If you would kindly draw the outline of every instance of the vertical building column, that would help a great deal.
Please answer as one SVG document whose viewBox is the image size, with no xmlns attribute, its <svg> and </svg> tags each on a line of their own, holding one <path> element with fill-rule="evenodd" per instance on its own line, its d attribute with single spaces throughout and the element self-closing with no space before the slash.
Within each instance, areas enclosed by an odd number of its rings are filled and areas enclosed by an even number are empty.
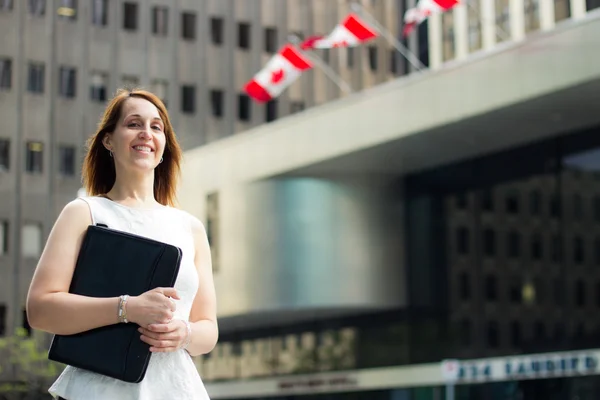
<svg viewBox="0 0 600 400">
<path fill-rule="evenodd" d="M 480 0 L 479 7 L 480 11 L 480 15 L 482 38 L 482 49 L 487 51 L 491 49 L 495 46 L 496 42 L 496 25 L 495 6 L 494 2 L 487 0 Z"/>
<path fill-rule="evenodd" d="M 430 69 L 437 69 L 442 63 L 442 23 L 441 14 L 437 13 L 432 15 L 428 18 L 428 30 L 429 52 L 429 57 Z"/>
<path fill-rule="evenodd" d="M 510 0 L 509 5 L 510 31 L 511 38 L 515 41 L 519 41 L 523 40 L 525 36 L 524 15 L 524 0 Z"/>
<path fill-rule="evenodd" d="M 586 13 L 586 0 L 570 0 L 570 6 L 571 18 L 575 19 L 579 19 L 584 17 Z"/>
<path fill-rule="evenodd" d="M 540 26 L 541 30 L 550 30 L 554 28 L 555 24 L 555 15 L 554 0 L 540 0 L 539 6 L 540 16 Z"/>
<path fill-rule="evenodd" d="M 455 59 L 459 60 L 464 59 L 468 56 L 469 50 L 468 36 L 469 34 L 469 25 L 467 9 L 467 5 L 463 3 L 454 8 L 453 13 L 454 34 L 455 48 Z"/>
</svg>

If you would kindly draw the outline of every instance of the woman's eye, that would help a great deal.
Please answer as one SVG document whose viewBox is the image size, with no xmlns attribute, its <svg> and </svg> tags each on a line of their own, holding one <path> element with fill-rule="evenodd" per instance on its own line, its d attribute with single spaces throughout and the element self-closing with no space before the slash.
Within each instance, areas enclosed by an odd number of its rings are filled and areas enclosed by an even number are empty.
<svg viewBox="0 0 600 400">
<path fill-rule="evenodd" d="M 127 126 L 130 127 L 135 127 L 139 125 L 136 123 L 131 123 Z"/>
<path fill-rule="evenodd" d="M 153 125 L 153 129 L 160 130 L 158 131 L 162 130 L 161 126 L 159 126 L 155 125 L 154 127 Z"/>
</svg>

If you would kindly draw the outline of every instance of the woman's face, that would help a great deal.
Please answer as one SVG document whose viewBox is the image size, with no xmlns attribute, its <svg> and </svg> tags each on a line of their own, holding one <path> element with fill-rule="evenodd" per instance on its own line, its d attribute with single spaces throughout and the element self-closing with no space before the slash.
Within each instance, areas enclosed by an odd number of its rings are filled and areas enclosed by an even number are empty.
<svg viewBox="0 0 600 400">
<path fill-rule="evenodd" d="M 126 100 L 123 105 L 120 118 L 114 131 L 105 135 L 103 142 L 108 151 L 112 151 L 116 165 L 141 170 L 154 170 L 160 162 L 163 155 L 166 141 L 163 122 L 156 107 L 150 102 L 141 98 L 131 97 Z"/>
</svg>

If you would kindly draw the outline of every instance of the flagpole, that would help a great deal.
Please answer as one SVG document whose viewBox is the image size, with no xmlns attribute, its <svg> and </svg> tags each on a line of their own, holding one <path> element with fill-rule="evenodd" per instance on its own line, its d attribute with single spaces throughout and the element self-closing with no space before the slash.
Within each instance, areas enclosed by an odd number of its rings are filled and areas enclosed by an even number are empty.
<svg viewBox="0 0 600 400">
<path fill-rule="evenodd" d="M 339 89 L 343 91 L 345 94 L 349 94 L 353 92 L 351 86 L 345 81 L 323 60 L 313 52 L 309 53 L 305 51 L 304 55 L 311 59 L 315 65 L 319 67 L 332 82 L 337 85 Z M 299 45 L 301 41 L 300 38 L 295 35 L 291 35 L 287 38 L 292 44 Z"/>
<path fill-rule="evenodd" d="M 382 25 L 369 13 L 360 4 L 356 3 L 351 3 L 350 7 L 355 11 L 360 13 L 364 17 L 370 20 L 369 22 L 378 30 L 391 45 L 419 71 L 425 68 L 425 67 L 418 58 L 405 46 L 397 40 L 397 38 Z"/>
</svg>

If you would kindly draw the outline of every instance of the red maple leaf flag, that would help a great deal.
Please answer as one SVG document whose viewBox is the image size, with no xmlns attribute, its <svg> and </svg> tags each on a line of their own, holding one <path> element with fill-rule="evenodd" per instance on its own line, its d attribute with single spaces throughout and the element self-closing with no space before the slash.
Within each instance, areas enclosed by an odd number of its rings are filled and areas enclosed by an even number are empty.
<svg viewBox="0 0 600 400">
<path fill-rule="evenodd" d="M 328 36 L 313 36 L 304 41 L 301 45 L 301 49 L 321 49 L 339 47 L 351 47 L 356 46 L 375 38 L 379 36 L 379 32 L 355 14 L 351 13 L 341 23 L 340 22 Z"/>
<path fill-rule="evenodd" d="M 313 67 L 312 62 L 297 49 L 289 44 L 284 47 L 268 61 L 264 68 L 257 73 L 250 81 L 246 83 L 244 89 L 249 96 L 259 102 L 266 102 L 278 96 L 300 76 L 302 72 Z"/>
<path fill-rule="evenodd" d="M 460 0 L 419 0 L 416 7 L 408 9 L 405 13 L 404 18 L 404 24 L 403 35 L 406 37 L 421 23 L 431 15 L 435 13 L 442 13 L 451 9 L 462 2 Z"/>
</svg>

